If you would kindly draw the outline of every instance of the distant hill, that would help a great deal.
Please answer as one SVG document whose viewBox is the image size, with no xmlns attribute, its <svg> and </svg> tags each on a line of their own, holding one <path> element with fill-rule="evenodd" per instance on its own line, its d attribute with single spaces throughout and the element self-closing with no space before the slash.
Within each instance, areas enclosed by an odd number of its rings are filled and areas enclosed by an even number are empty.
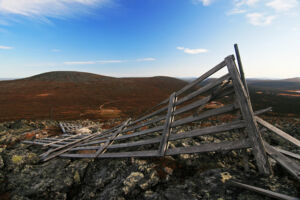
<svg viewBox="0 0 300 200">
<path fill-rule="evenodd" d="M 58 72 L 49 72 L 22 79 L 6 81 L 0 81 L 0 121 L 20 119 L 41 119 L 45 118 L 62 119 L 85 119 L 83 118 L 97 119 L 121 117 L 131 116 L 139 114 L 163 100 L 174 91 L 178 90 L 187 84 L 185 81 L 174 78 L 168 77 L 130 78 L 117 78 L 88 73 L 80 72 L 56 71 Z"/>
</svg>

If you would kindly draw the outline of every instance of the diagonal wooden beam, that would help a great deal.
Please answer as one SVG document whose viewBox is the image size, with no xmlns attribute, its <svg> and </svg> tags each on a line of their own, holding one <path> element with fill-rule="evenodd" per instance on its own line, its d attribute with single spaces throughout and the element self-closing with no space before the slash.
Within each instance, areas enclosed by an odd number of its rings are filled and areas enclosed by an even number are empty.
<svg viewBox="0 0 300 200">
<path fill-rule="evenodd" d="M 275 133 L 279 136 L 290 142 L 299 147 L 300 147 L 300 141 L 297 139 L 293 137 L 281 130 L 269 123 L 261 118 L 256 116 L 255 118 L 257 122 L 271 131 Z"/>
<path fill-rule="evenodd" d="M 169 101 L 168 110 L 165 123 L 163 132 L 162 133 L 161 140 L 158 152 L 160 156 L 164 156 L 168 145 L 168 140 L 171 130 L 171 123 L 173 122 L 174 118 L 174 114 L 173 114 L 175 110 L 175 106 L 174 106 L 177 99 L 176 97 L 176 93 L 173 93 L 170 97 Z"/>
<path fill-rule="evenodd" d="M 95 157 L 99 157 L 98 156 L 106 151 L 107 147 L 111 145 L 114 141 L 117 136 L 121 133 L 123 129 L 127 126 L 131 119 L 129 119 L 125 121 L 118 129 L 108 140 L 105 144 L 104 142 L 104 145 L 100 146 L 100 147 L 95 154 Z"/>
<path fill-rule="evenodd" d="M 246 128 L 245 130 L 252 142 L 253 148 L 253 153 L 255 157 L 260 174 L 261 173 L 266 174 L 270 174 L 271 170 L 265 150 L 264 144 L 263 144 L 261 136 L 255 120 L 254 115 L 250 101 L 250 99 L 244 87 L 239 74 L 237 70 L 236 65 L 234 61 L 234 57 L 233 55 L 225 58 L 225 60 L 227 67 L 232 79 L 235 92 L 237 100 L 240 105 L 240 109 L 242 114 L 243 119 L 247 122 Z"/>
</svg>

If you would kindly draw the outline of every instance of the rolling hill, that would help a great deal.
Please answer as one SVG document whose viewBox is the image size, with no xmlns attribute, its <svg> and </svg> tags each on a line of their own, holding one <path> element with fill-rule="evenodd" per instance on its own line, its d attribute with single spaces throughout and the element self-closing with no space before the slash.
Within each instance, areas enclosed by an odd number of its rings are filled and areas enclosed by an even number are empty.
<svg viewBox="0 0 300 200">
<path fill-rule="evenodd" d="M 133 116 L 141 113 L 168 97 L 170 93 L 179 89 L 186 85 L 186 82 L 175 78 L 167 77 L 133 78 L 117 78 L 88 73 L 82 72 L 56 71 L 58 72 L 49 72 L 22 79 L 6 81 L 0 81 L 0 121 L 14 120 L 19 119 L 45 119 L 49 118 L 62 120 L 63 119 L 83 119 L 87 118 L 94 119 L 103 119 L 129 116 Z"/>
</svg>

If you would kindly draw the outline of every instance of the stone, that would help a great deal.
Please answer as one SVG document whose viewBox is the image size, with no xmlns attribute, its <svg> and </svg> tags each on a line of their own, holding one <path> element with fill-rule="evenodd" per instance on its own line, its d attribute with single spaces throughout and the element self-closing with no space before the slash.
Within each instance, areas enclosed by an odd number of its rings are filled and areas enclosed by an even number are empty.
<svg viewBox="0 0 300 200">
<path fill-rule="evenodd" d="M 124 181 L 123 183 L 125 187 L 123 187 L 123 190 L 125 194 L 126 194 L 130 193 L 132 189 L 134 189 L 138 182 L 143 178 L 144 178 L 144 174 L 143 174 L 139 172 L 132 172 Z"/>
</svg>

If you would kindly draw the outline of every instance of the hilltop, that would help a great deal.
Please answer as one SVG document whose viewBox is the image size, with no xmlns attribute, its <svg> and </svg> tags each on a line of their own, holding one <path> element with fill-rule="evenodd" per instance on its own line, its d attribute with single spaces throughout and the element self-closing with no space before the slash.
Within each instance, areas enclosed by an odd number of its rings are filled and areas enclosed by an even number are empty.
<svg viewBox="0 0 300 200">
<path fill-rule="evenodd" d="M 45 119 L 49 118 L 62 120 L 63 119 L 83 119 L 87 118 L 94 119 L 105 119 L 129 116 L 139 114 L 168 97 L 170 93 L 179 89 L 186 85 L 186 82 L 175 78 L 167 77 L 127 78 L 117 78 L 82 72 L 64 71 L 58 71 L 54 72 L 49 72 L 22 79 L 6 81 L 0 81 L 0 121 L 23 119 Z"/>
</svg>

